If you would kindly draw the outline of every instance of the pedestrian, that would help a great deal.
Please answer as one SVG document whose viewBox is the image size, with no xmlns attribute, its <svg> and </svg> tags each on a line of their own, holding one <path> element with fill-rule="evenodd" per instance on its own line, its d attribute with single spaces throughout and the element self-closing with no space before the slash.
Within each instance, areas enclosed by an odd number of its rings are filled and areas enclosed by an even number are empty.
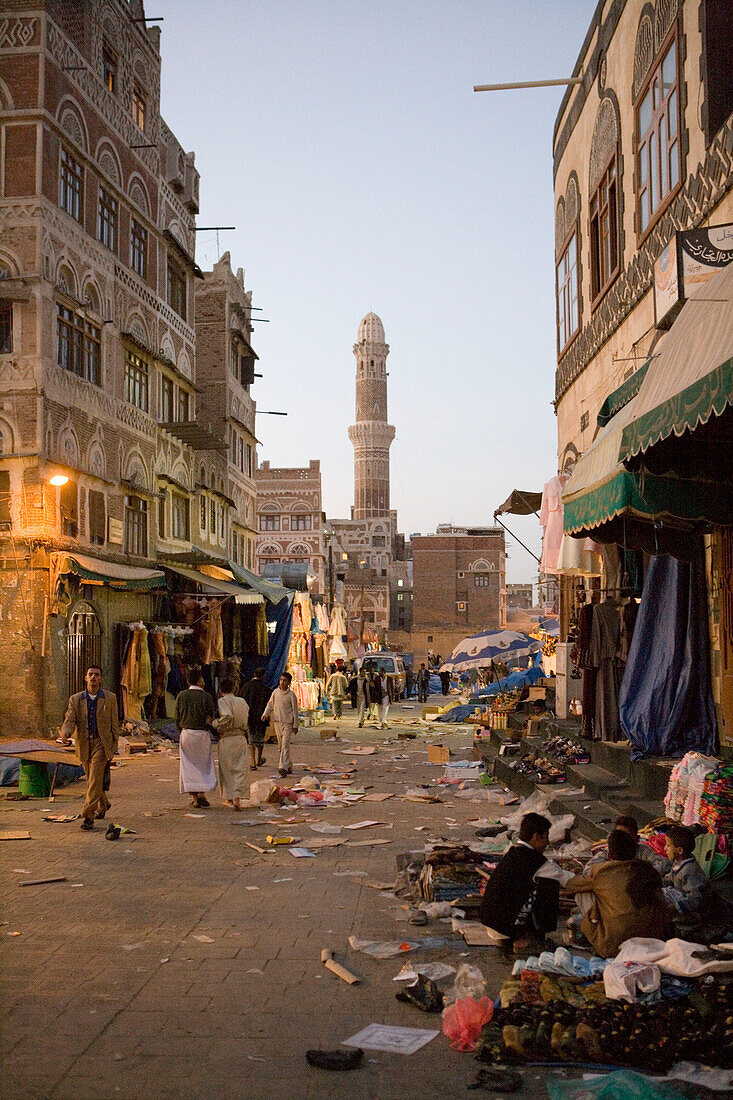
<svg viewBox="0 0 733 1100">
<path fill-rule="evenodd" d="M 102 690 L 102 671 L 99 666 L 93 665 L 87 668 L 85 678 L 85 690 L 70 697 L 60 733 L 63 743 L 69 743 L 72 733 L 75 739 L 78 755 L 87 776 L 87 791 L 82 813 L 81 829 L 94 830 L 93 819 L 103 819 L 111 804 L 104 790 L 105 770 L 117 751 L 119 732 L 119 721 L 116 695 L 111 692 Z"/>
<path fill-rule="evenodd" d="M 249 735 L 250 767 L 253 771 L 265 764 L 266 760 L 263 755 L 263 748 L 266 734 L 267 722 L 263 720 L 263 714 L 271 693 L 265 682 L 265 674 L 264 669 L 258 668 L 243 689 L 243 697 L 249 707 Z"/>
<path fill-rule="evenodd" d="M 430 673 L 423 661 L 418 672 L 417 677 L 418 701 L 423 703 L 428 701 Z"/>
<path fill-rule="evenodd" d="M 219 735 L 218 748 L 219 782 L 224 805 L 240 810 L 240 800 L 245 794 L 247 787 L 247 743 L 249 708 L 244 698 L 234 695 L 234 681 L 226 676 L 220 683 L 220 695 L 218 701 L 219 718 L 212 722 Z"/>
<path fill-rule="evenodd" d="M 446 670 L 441 670 L 439 674 L 441 682 L 441 688 L 443 696 L 447 696 L 449 694 L 450 686 L 450 672 Z"/>
<path fill-rule="evenodd" d="M 351 710 L 357 710 L 357 673 L 353 663 L 350 669 L 348 683 L 348 692 L 350 699 Z"/>
<path fill-rule="evenodd" d="M 343 702 L 347 694 L 348 686 L 346 677 L 343 672 L 337 668 L 329 677 L 326 684 L 326 694 L 333 710 L 335 719 L 338 720 L 342 717 Z"/>
<path fill-rule="evenodd" d="M 369 713 L 371 700 L 370 693 L 370 682 L 363 667 L 361 667 L 357 675 L 357 691 L 358 717 L 358 724 L 359 728 L 363 728 L 365 716 Z"/>
<path fill-rule="evenodd" d="M 299 714 L 297 697 L 291 688 L 292 676 L 285 671 L 280 677 L 278 687 L 272 693 L 263 713 L 263 720 L 268 719 L 272 714 L 279 747 L 279 773 L 282 778 L 293 772 L 290 750 L 291 738 L 298 732 Z"/>
<path fill-rule="evenodd" d="M 388 727 L 386 719 L 388 714 L 391 699 L 389 687 L 389 682 L 386 677 L 378 673 L 381 686 L 382 696 L 379 711 L 379 727 L 386 730 Z"/>
<path fill-rule="evenodd" d="M 405 692 L 407 701 L 411 698 L 413 685 L 413 679 L 414 679 L 412 666 L 408 665 L 406 668 L 406 681 Z"/>
<path fill-rule="evenodd" d="M 378 671 L 374 670 L 371 675 L 370 684 L 370 703 L 369 718 L 378 725 L 379 719 L 379 711 L 382 701 L 382 689 L 381 680 Z"/>
<path fill-rule="evenodd" d="M 210 726 L 216 712 L 214 698 L 204 689 L 202 671 L 197 668 L 189 673 L 189 688 L 179 693 L 176 700 L 175 719 L 180 735 L 180 779 L 179 790 L 192 795 L 192 806 L 196 808 L 206 808 L 210 805 L 204 793 L 217 787 L 216 771 L 211 739 Z"/>
</svg>

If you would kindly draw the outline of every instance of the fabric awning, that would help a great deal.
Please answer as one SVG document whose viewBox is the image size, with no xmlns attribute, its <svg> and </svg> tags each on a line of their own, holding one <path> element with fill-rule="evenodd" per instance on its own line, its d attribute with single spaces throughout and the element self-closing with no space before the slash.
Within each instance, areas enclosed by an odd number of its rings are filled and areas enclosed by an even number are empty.
<svg viewBox="0 0 733 1100">
<path fill-rule="evenodd" d="M 603 427 L 623 408 L 636 396 L 645 377 L 651 361 L 651 356 L 642 366 L 627 378 L 606 398 L 597 416 L 597 423 L 599 427 Z"/>
<path fill-rule="evenodd" d="M 71 573 L 80 577 L 85 583 L 107 585 L 114 588 L 126 590 L 146 590 L 166 587 L 166 576 L 161 570 L 138 567 L 97 559 L 86 555 L 59 552 L 52 555 L 54 573 L 58 575 Z"/>
<path fill-rule="evenodd" d="M 729 264 L 688 299 L 661 346 L 659 356 L 651 363 L 634 403 L 634 416 L 624 428 L 619 456 L 626 462 L 672 435 L 679 437 L 723 413 L 733 402 L 733 264 Z"/>
<path fill-rule="evenodd" d="M 237 580 L 258 592 L 274 605 L 278 604 L 282 600 L 293 595 L 291 590 L 271 580 L 258 576 L 241 565 L 230 561 L 228 566 Z"/>
<path fill-rule="evenodd" d="M 514 490 L 504 502 L 494 513 L 494 517 L 506 513 L 518 515 L 529 515 L 540 510 L 542 499 L 542 493 Z"/>
<path fill-rule="evenodd" d="M 213 594 L 230 596 L 234 598 L 236 603 L 243 605 L 263 604 L 265 601 L 263 595 L 246 587 L 235 580 L 226 580 L 208 575 L 194 568 L 182 565 L 173 565 L 165 564 L 163 568 L 178 575 L 191 583 L 199 585 L 204 591 Z"/>
<path fill-rule="evenodd" d="M 712 483 L 684 479 L 674 476 L 655 476 L 643 471 L 628 471 L 618 457 L 623 433 L 635 415 L 638 395 L 599 431 L 592 445 L 580 458 L 563 491 L 563 530 L 570 535 L 589 534 L 622 514 L 650 520 L 665 519 L 669 524 L 716 523 L 733 523 L 733 501 L 721 499 L 719 488 Z"/>
</svg>

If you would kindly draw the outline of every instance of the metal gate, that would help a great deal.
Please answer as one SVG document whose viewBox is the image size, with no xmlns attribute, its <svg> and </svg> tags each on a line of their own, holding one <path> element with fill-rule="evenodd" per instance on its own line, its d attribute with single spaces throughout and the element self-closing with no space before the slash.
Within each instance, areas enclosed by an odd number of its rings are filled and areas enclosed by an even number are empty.
<svg viewBox="0 0 733 1100">
<path fill-rule="evenodd" d="M 102 649 L 102 631 L 99 619 L 94 609 L 89 603 L 83 602 L 77 604 L 69 620 L 67 644 L 68 695 L 82 691 L 85 686 L 85 672 L 90 665 L 101 665 Z"/>
</svg>

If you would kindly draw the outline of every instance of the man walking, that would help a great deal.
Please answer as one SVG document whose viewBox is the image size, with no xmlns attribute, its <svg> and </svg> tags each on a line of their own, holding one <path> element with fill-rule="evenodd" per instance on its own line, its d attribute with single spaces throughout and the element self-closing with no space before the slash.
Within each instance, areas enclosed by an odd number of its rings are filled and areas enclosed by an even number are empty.
<svg viewBox="0 0 733 1100">
<path fill-rule="evenodd" d="M 242 694 L 249 708 L 249 744 L 251 760 L 251 770 L 255 770 L 266 763 L 263 753 L 263 749 L 267 723 L 261 719 L 271 693 L 264 680 L 264 670 L 260 667 L 254 672 L 252 679 L 244 687 Z"/>
<path fill-rule="evenodd" d="M 190 687 L 176 697 L 175 719 L 180 735 L 179 748 L 180 776 L 179 791 L 191 793 L 193 808 L 208 808 L 210 804 L 204 793 L 215 789 L 217 782 L 210 727 L 216 712 L 214 698 L 204 689 L 202 670 L 194 669 L 189 674 Z"/>
<path fill-rule="evenodd" d="M 249 707 L 244 699 L 234 694 L 234 681 L 230 678 L 224 678 L 220 684 L 220 696 L 218 700 L 219 718 L 213 720 L 213 726 L 217 729 L 219 736 L 218 751 L 219 779 L 224 805 L 240 810 L 240 799 L 245 796 L 247 780 L 247 739 L 249 715 Z"/>
<path fill-rule="evenodd" d="M 370 706 L 370 682 L 363 667 L 361 667 L 357 675 L 357 687 L 356 692 L 358 708 L 358 723 L 359 729 L 363 727 L 365 717 L 368 713 Z"/>
<path fill-rule="evenodd" d="M 430 674 L 423 661 L 417 674 L 418 702 L 427 702 Z"/>
<path fill-rule="evenodd" d="M 342 717 L 342 713 L 343 703 L 347 693 L 348 688 L 347 679 L 343 672 L 338 668 L 329 676 L 326 686 L 326 694 L 333 710 L 336 721 Z"/>
<path fill-rule="evenodd" d="M 280 676 L 279 685 L 273 692 L 262 715 L 263 721 L 267 720 L 272 714 L 280 752 L 279 759 L 279 773 L 282 778 L 292 773 L 292 762 L 290 752 L 291 737 L 298 733 L 299 714 L 297 697 L 290 687 L 292 679 L 291 675 L 286 672 Z"/>
<path fill-rule="evenodd" d="M 92 831 L 94 818 L 102 819 L 111 805 L 103 789 L 105 769 L 117 751 L 119 732 L 119 725 L 116 695 L 102 690 L 102 669 L 98 666 L 91 666 L 86 671 L 85 690 L 70 697 L 61 730 L 62 742 L 68 743 L 74 734 L 78 755 L 87 775 L 87 793 L 82 812 L 81 829 Z"/>
<path fill-rule="evenodd" d="M 441 670 L 439 674 L 441 682 L 441 689 L 443 696 L 447 696 L 449 694 L 450 686 L 450 672 Z"/>
</svg>

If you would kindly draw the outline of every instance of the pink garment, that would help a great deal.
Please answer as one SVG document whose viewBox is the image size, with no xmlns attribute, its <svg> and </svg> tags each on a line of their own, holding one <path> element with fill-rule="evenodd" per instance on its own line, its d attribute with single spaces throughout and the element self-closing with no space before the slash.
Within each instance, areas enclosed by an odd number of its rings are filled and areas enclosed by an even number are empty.
<svg viewBox="0 0 733 1100">
<path fill-rule="evenodd" d="M 562 474 L 552 478 L 544 485 L 540 514 L 540 523 L 544 529 L 541 570 L 545 574 L 556 574 L 557 570 L 559 553 L 563 535 L 563 513 L 562 490 L 568 479 L 568 475 Z"/>
</svg>

